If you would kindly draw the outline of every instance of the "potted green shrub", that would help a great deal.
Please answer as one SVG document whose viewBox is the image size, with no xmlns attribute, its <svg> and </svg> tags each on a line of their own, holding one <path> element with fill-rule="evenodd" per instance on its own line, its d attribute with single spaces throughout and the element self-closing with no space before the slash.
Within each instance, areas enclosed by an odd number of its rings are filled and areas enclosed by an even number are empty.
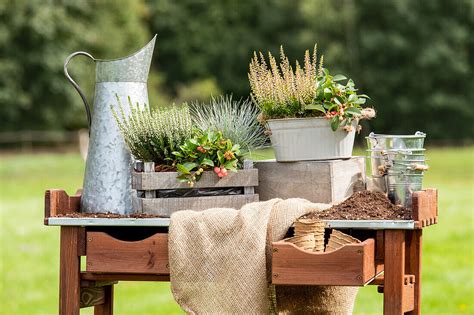
<svg viewBox="0 0 474 315">
<path fill-rule="evenodd" d="M 323 68 L 323 56 L 318 61 L 316 45 L 311 56 L 308 49 L 305 53 L 304 63 L 300 65 L 297 60 L 294 70 L 281 47 L 280 51 L 281 57 L 280 65 L 270 52 L 268 66 L 262 53 L 255 53 L 250 63 L 249 78 L 252 99 L 261 111 L 261 121 L 268 124 L 277 161 L 320 160 L 343 158 L 351 158 L 355 132 L 359 128 L 358 123 L 359 119 L 375 117 L 374 109 L 361 109 L 368 96 L 363 94 L 358 94 L 353 81 L 342 75 L 331 75 L 328 70 Z"/>
<path fill-rule="evenodd" d="M 249 101 L 232 101 L 232 97 L 222 97 L 212 100 L 210 104 L 194 104 L 190 107 L 186 104 L 149 110 L 134 106 L 129 99 L 130 115 L 126 117 L 123 106 L 119 103 L 118 110 L 111 109 L 120 130 L 133 157 L 141 162 L 135 164 L 135 169 L 132 173 L 132 188 L 137 191 L 133 199 L 133 212 L 168 216 L 175 212 L 183 209 L 202 210 L 218 206 L 222 207 L 239 208 L 246 203 L 258 201 L 258 194 L 254 194 L 254 187 L 258 186 L 258 172 L 250 161 L 244 160 L 248 153 L 264 144 L 266 139 L 263 133 L 263 129 L 257 120 L 258 111 Z"/>
</svg>

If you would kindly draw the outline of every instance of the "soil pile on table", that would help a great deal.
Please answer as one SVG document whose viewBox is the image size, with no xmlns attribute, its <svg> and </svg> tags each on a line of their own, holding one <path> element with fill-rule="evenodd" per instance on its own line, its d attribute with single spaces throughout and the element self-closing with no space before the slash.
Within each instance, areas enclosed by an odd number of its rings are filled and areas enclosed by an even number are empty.
<svg viewBox="0 0 474 315">
<path fill-rule="evenodd" d="M 166 216 L 164 216 L 149 214 L 138 213 L 125 215 L 107 212 L 108 213 L 89 213 L 73 212 L 75 213 L 61 214 L 57 215 L 57 217 L 81 218 L 163 218 Z"/>
<path fill-rule="evenodd" d="M 401 206 L 392 204 L 385 194 L 380 192 L 364 191 L 360 191 L 355 193 L 345 201 L 326 210 L 320 212 L 316 212 L 303 216 L 303 218 L 308 218 L 332 220 L 412 220 L 412 210 Z"/>
<path fill-rule="evenodd" d="M 304 216 L 301 218 L 310 218 L 332 220 L 412 220 L 412 210 L 401 206 L 392 204 L 388 198 L 382 192 L 360 191 L 355 193 L 349 198 L 343 202 L 324 211 L 311 213 Z M 87 213 L 73 212 L 75 213 L 57 215 L 60 217 L 83 218 L 163 218 L 164 216 L 149 214 L 142 214 L 138 213 L 126 215 L 111 213 Z"/>
</svg>

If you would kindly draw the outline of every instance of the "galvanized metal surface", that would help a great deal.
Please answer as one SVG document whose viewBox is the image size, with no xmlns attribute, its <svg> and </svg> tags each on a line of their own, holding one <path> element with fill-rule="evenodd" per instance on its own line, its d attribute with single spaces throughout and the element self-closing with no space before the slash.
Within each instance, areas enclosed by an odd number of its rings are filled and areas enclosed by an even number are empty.
<svg viewBox="0 0 474 315">
<path fill-rule="evenodd" d="M 96 60 L 97 65 L 96 68 L 96 82 L 139 82 L 146 83 L 147 81 L 156 38 L 156 34 L 154 37 L 147 45 L 137 52 L 133 54 L 123 58 L 108 60 Z"/>
<path fill-rule="evenodd" d="M 169 226 L 170 220 L 169 218 L 145 218 L 141 219 L 127 218 L 79 218 L 53 217 L 48 219 L 48 224 L 52 226 L 146 226 L 165 227 Z M 415 225 L 413 220 L 324 220 L 327 224 L 327 228 L 346 229 L 350 228 L 355 229 L 369 229 L 373 230 L 390 229 L 402 229 L 409 230 L 414 229 Z"/>
<path fill-rule="evenodd" d="M 413 220 L 325 220 L 328 228 L 334 228 L 345 229 L 349 228 L 356 229 L 369 229 L 373 230 L 392 229 L 402 229 L 411 230 L 415 228 L 415 224 Z"/>
<path fill-rule="evenodd" d="M 165 227 L 169 227 L 170 218 L 148 218 L 144 219 L 128 218 L 80 218 L 58 217 L 52 217 L 48 219 L 48 224 L 52 226 L 146 226 Z"/>
<path fill-rule="evenodd" d="M 132 210 L 131 171 L 132 166 L 130 153 L 127 148 L 110 109 L 111 105 L 118 110 L 117 96 L 124 105 L 125 114 L 129 115 L 129 109 L 127 105 L 129 96 L 134 104 L 138 103 L 141 106 L 147 106 L 149 102 L 146 83 L 156 38 L 156 36 L 145 47 L 136 53 L 124 58 L 112 60 L 97 60 L 96 75 L 96 84 L 88 153 L 81 202 L 81 212 L 109 212 L 125 214 Z"/>
<path fill-rule="evenodd" d="M 426 134 L 422 132 L 418 131 L 413 135 L 391 135 L 370 133 L 368 137 L 366 137 L 369 150 L 370 149 L 375 150 L 408 149 L 422 149 L 423 147 Z"/>
<path fill-rule="evenodd" d="M 131 189 L 131 178 L 132 164 L 131 157 L 111 111 L 110 106 L 117 106 L 116 93 L 124 105 L 128 97 L 142 105 L 149 104 L 146 83 L 130 82 L 102 82 L 96 84 L 95 103 L 93 110 L 91 132 L 83 186 L 83 194 L 81 200 L 81 211 L 90 213 L 97 212 L 109 212 L 125 214 L 132 208 Z M 125 114 L 129 114 L 129 106 L 124 106 Z"/>
</svg>

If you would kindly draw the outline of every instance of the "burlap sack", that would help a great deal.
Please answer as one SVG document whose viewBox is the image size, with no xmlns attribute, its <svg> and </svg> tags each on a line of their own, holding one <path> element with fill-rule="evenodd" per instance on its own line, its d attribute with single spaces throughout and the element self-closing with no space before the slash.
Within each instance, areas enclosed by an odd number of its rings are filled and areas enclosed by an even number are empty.
<svg viewBox="0 0 474 315">
<path fill-rule="evenodd" d="M 355 300 L 359 287 L 330 286 L 276 286 L 276 302 L 279 315 L 301 314 L 341 315 L 352 314 Z"/>
<path fill-rule="evenodd" d="M 275 310 L 275 306 L 267 296 L 275 288 L 268 289 L 268 283 L 271 276 L 271 242 L 282 239 L 295 219 L 306 213 L 326 209 L 329 205 L 312 203 L 302 199 L 290 199 L 286 200 L 274 199 L 269 201 L 247 204 L 240 211 L 233 209 L 210 209 L 202 212 L 188 211 L 177 212 L 172 215 L 169 231 L 169 253 L 171 288 L 175 299 L 187 314 L 266 314 Z M 283 307 L 287 298 L 306 304 L 311 303 L 304 295 L 288 296 L 283 290 L 276 298 Z M 342 300 L 335 302 L 347 304 L 341 291 Z M 349 303 L 354 304 L 352 299 Z"/>
</svg>

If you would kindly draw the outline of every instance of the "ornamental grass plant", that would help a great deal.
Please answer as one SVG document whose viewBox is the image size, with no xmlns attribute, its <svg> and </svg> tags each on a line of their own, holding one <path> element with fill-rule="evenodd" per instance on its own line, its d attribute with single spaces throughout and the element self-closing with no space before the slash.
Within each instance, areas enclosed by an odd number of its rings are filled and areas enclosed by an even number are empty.
<svg viewBox="0 0 474 315">
<path fill-rule="evenodd" d="M 220 131 L 224 138 L 228 138 L 235 144 L 239 144 L 241 149 L 241 153 L 245 154 L 264 146 L 267 140 L 265 135 L 263 126 L 258 122 L 257 118 L 260 112 L 258 108 L 249 100 L 233 100 L 231 96 L 221 96 L 217 98 L 212 98 L 209 103 L 193 103 L 190 107 L 192 119 L 195 126 L 202 130 L 209 130 Z"/>
</svg>

